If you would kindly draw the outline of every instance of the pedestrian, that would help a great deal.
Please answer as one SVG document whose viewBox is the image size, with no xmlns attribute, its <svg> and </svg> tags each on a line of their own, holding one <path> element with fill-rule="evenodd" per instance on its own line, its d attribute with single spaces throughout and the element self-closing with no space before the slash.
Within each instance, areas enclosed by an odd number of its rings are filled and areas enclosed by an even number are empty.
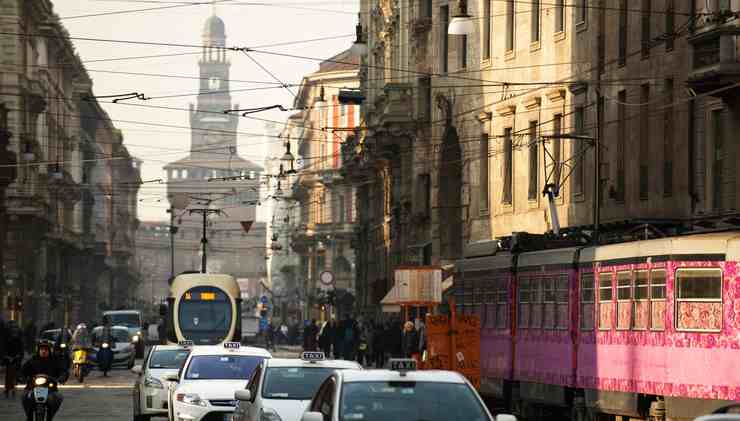
<svg viewBox="0 0 740 421">
<path fill-rule="evenodd" d="M 36 342 L 37 328 L 34 321 L 30 319 L 30 321 L 26 323 L 26 326 L 23 333 L 25 346 L 25 350 L 29 353 L 33 353 L 35 350 Z"/>
<path fill-rule="evenodd" d="M 391 358 L 403 358 L 402 345 L 402 327 L 400 320 L 394 319 L 388 323 L 384 333 L 387 341 L 386 351 L 386 355 Z"/>
<path fill-rule="evenodd" d="M 3 360 L 6 354 L 6 345 L 8 333 L 6 324 L 0 315 L 0 361 L 4 361 Z"/>
<path fill-rule="evenodd" d="M 365 366 L 367 362 L 369 345 L 368 344 L 368 339 L 369 333 L 367 329 L 367 324 L 360 324 L 358 327 L 358 331 L 357 350 L 356 361 L 363 366 Z"/>
<path fill-rule="evenodd" d="M 404 325 L 402 340 L 402 349 L 404 358 L 411 358 L 415 356 L 418 352 L 418 348 L 419 344 L 418 339 L 418 334 L 416 330 L 413 322 L 407 321 Z"/>
<path fill-rule="evenodd" d="M 319 338 L 319 346 L 324 354 L 326 358 L 331 358 L 331 354 L 332 346 L 334 342 L 334 338 L 336 329 L 336 323 L 334 319 L 331 319 L 325 323 L 320 333 Z"/>
<path fill-rule="evenodd" d="M 268 323 L 263 333 L 265 338 L 266 349 L 275 351 L 275 331 L 274 326 L 272 323 Z"/>
<path fill-rule="evenodd" d="M 342 347 L 343 358 L 348 361 L 353 361 L 355 358 L 359 337 L 359 333 L 356 321 L 348 314 L 343 324 Z"/>
<path fill-rule="evenodd" d="M 312 351 L 316 351 L 318 347 L 318 333 L 319 331 L 316 319 L 312 319 L 307 329 L 308 341 L 308 349 L 306 350 Z"/>
<path fill-rule="evenodd" d="M 383 324 L 378 322 L 373 326 L 372 339 L 372 357 L 371 359 L 376 368 L 382 368 L 385 364 L 385 343 L 386 343 Z"/>
<path fill-rule="evenodd" d="M 281 342 L 286 345 L 288 344 L 288 329 L 287 325 L 283 322 L 280 327 L 281 338 Z"/>
<path fill-rule="evenodd" d="M 8 398 L 11 394 L 15 398 L 15 388 L 17 381 L 17 374 L 24 355 L 24 347 L 23 338 L 20 330 L 15 322 L 11 321 L 8 330 L 8 336 L 6 340 L 6 354 L 3 361 L 6 368 L 5 379 L 5 397 Z"/>
</svg>

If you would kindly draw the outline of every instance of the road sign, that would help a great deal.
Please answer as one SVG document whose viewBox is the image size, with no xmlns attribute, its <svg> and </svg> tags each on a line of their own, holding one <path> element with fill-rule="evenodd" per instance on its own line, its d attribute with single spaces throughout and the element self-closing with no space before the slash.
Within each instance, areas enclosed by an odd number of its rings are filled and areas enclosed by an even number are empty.
<svg viewBox="0 0 740 421">
<path fill-rule="evenodd" d="M 260 298 L 260 303 L 265 304 L 267 304 L 269 301 L 267 296 L 263 295 Z"/>
<path fill-rule="evenodd" d="M 330 271 L 325 271 L 321 273 L 319 278 L 321 283 L 328 286 L 333 285 L 334 281 L 334 274 Z"/>
</svg>

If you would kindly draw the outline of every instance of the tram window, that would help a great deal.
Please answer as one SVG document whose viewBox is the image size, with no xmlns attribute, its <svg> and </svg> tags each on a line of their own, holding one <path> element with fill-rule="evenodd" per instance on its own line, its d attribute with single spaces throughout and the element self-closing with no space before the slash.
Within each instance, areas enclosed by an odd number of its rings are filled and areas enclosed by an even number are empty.
<svg viewBox="0 0 740 421">
<path fill-rule="evenodd" d="M 651 330 L 657 331 L 661 331 L 665 329 L 665 313 L 666 305 L 665 301 L 666 291 L 666 271 L 661 269 L 662 270 L 652 270 L 650 274 L 650 303 L 651 313 L 650 317 L 651 321 Z"/>
<path fill-rule="evenodd" d="M 635 282 L 635 288 L 634 295 L 636 300 L 645 300 L 649 298 L 648 293 L 648 272 L 644 270 L 636 271 Z"/>
<path fill-rule="evenodd" d="M 613 297 L 612 277 L 612 273 L 599 273 L 599 301 L 611 301 Z"/>
<path fill-rule="evenodd" d="M 617 277 L 617 288 L 618 300 L 632 300 L 631 281 L 631 276 L 630 272 L 618 272 Z"/>
<path fill-rule="evenodd" d="M 503 329 L 507 328 L 508 320 L 509 319 L 508 304 L 509 297 L 508 290 L 508 278 L 500 278 L 495 281 L 496 283 L 496 327 L 499 329 Z"/>
<path fill-rule="evenodd" d="M 678 299 L 684 299 L 713 300 L 721 300 L 722 274 L 721 269 L 680 269 L 677 274 L 678 292 Z"/>
<path fill-rule="evenodd" d="M 580 326 L 582 330 L 592 330 L 594 326 L 594 301 L 595 297 L 594 280 L 594 275 L 591 273 L 581 274 L 580 285 L 580 299 L 581 303 L 580 314 Z"/>
<path fill-rule="evenodd" d="M 543 284 L 546 280 L 542 278 L 533 278 L 530 283 L 531 308 L 530 311 L 530 321 L 529 328 L 541 328 L 542 324 L 543 314 L 542 316 L 543 308 L 542 302 L 543 296 Z"/>
<path fill-rule="evenodd" d="M 678 269 L 676 275 L 676 299 L 677 303 L 676 314 L 676 329 L 684 331 L 721 331 L 722 323 L 722 269 L 705 268 L 699 269 L 691 269 Z"/>
<path fill-rule="evenodd" d="M 486 297 L 486 310 L 485 327 L 490 328 L 494 328 L 496 325 L 496 293 L 490 290 Z M 496 285 L 494 280 L 493 289 Z"/>
<path fill-rule="evenodd" d="M 556 303 L 556 327 L 559 329 L 567 329 L 569 325 L 569 315 L 568 306 L 569 298 L 568 277 L 564 275 L 557 277 L 555 288 L 556 287 L 555 297 Z"/>
<path fill-rule="evenodd" d="M 632 285 L 631 272 L 627 271 L 617 272 L 617 297 L 618 301 L 617 306 L 617 330 L 628 330 L 632 325 L 632 306 L 631 302 L 632 298 Z"/>
<path fill-rule="evenodd" d="M 613 278 L 612 273 L 599 273 L 599 297 L 598 316 L 599 322 L 598 327 L 602 330 L 608 330 L 612 328 L 613 324 L 613 313 L 614 303 L 612 302 L 613 298 L 613 285 L 612 280 Z"/>
<path fill-rule="evenodd" d="M 543 298 L 544 304 L 543 303 L 544 312 L 542 326 L 546 329 L 554 329 L 556 322 L 555 290 L 555 278 L 544 278 L 542 280 L 544 296 Z"/>
<path fill-rule="evenodd" d="M 529 327 L 530 317 L 530 278 L 520 278 L 519 291 L 519 309 L 518 326 L 521 328 L 525 328 Z"/>
</svg>

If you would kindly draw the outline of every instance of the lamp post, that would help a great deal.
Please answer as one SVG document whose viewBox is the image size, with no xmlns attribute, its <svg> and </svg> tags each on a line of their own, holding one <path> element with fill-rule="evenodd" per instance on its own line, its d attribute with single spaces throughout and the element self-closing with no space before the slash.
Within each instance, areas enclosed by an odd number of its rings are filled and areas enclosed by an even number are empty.
<svg viewBox="0 0 740 421">
<path fill-rule="evenodd" d="M 472 35 L 475 29 L 475 26 L 471 16 L 467 12 L 467 0 L 458 0 L 457 5 L 458 9 L 449 24 L 448 29 L 448 35 Z"/>
</svg>

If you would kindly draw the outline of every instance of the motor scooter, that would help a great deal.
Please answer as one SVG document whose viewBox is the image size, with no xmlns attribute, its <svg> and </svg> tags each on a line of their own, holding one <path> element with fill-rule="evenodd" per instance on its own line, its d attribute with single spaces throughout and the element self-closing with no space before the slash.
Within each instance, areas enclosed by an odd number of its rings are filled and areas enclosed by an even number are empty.
<svg viewBox="0 0 740 421">
<path fill-rule="evenodd" d="M 107 377 L 108 373 L 111 369 L 113 361 L 113 352 L 110 346 L 110 342 L 104 341 L 100 344 L 100 348 L 97 353 L 96 359 L 98 364 L 99 369 L 103 372 L 104 377 Z"/>
<path fill-rule="evenodd" d="M 49 405 L 49 399 L 50 393 L 58 391 L 58 382 L 51 377 L 44 375 L 38 375 L 33 378 L 31 394 L 32 400 L 32 411 L 33 421 L 47 421 L 51 415 L 52 409 Z"/>
<path fill-rule="evenodd" d="M 83 383 L 85 378 L 91 369 L 91 365 L 89 359 L 89 348 L 76 348 L 73 353 L 73 374 L 77 379 L 79 383 Z"/>
</svg>

